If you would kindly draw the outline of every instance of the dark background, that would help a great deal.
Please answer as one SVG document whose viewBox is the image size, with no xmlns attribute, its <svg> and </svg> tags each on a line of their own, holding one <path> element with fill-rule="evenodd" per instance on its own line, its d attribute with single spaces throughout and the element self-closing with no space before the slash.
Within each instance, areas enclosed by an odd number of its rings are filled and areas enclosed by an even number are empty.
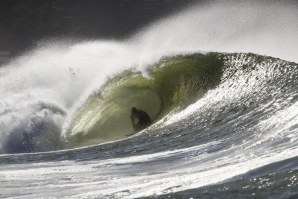
<svg viewBox="0 0 298 199">
<path fill-rule="evenodd" d="M 128 36 L 147 24 L 173 12 L 184 8 L 196 0 L 0 0 L 0 56 L 12 56 L 17 55 L 23 51 L 29 49 L 41 40 L 53 38 L 90 39 L 102 38 L 111 39 L 121 39 Z"/>
</svg>

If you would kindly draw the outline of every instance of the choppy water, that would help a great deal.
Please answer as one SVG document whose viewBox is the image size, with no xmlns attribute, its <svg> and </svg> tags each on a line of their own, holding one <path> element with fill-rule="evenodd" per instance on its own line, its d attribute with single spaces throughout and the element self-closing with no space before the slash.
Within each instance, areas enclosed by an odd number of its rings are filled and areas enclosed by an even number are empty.
<svg viewBox="0 0 298 199">
<path fill-rule="evenodd" d="M 138 198 L 144 197 L 159 198 L 294 198 L 298 197 L 297 181 L 298 133 L 298 88 L 297 29 L 297 6 L 284 3 L 237 3 L 214 3 L 192 8 L 156 23 L 124 42 L 98 41 L 73 44 L 49 43 L 15 60 L 0 69 L 0 152 L 0 197 L 27 198 Z M 219 81 L 196 99 L 182 109 L 170 112 L 157 119 L 152 126 L 133 136 L 116 141 L 79 148 L 68 148 L 68 131 L 79 107 L 84 106 L 90 94 L 98 91 L 108 78 L 127 69 L 142 72 L 143 76 L 150 78 L 150 67 L 162 57 L 202 51 L 236 52 L 238 53 L 215 53 L 216 57 L 223 62 Z M 263 56 L 239 52 L 250 52 L 267 55 Z"/>
</svg>

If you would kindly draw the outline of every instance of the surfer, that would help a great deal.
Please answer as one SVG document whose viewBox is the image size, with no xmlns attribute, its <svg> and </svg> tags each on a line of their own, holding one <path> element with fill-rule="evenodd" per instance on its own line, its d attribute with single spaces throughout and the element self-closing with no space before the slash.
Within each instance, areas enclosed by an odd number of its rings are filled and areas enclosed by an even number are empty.
<svg viewBox="0 0 298 199">
<path fill-rule="evenodd" d="M 131 111 L 130 120 L 131 118 L 132 124 L 132 125 L 135 131 L 137 131 L 141 130 L 145 128 L 151 124 L 151 120 L 149 116 L 145 111 L 138 109 L 137 110 L 134 106 Z"/>
</svg>

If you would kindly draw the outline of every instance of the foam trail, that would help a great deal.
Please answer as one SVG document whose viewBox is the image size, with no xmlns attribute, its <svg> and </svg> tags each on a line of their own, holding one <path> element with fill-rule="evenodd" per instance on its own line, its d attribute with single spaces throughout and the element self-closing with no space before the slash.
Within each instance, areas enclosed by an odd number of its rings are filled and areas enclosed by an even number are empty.
<svg viewBox="0 0 298 199">
<path fill-rule="evenodd" d="M 68 122 L 72 117 L 73 110 L 92 92 L 100 87 L 108 77 L 131 66 L 138 66 L 138 70 L 144 70 L 146 65 L 155 61 L 161 56 L 176 53 L 195 51 L 251 52 L 269 55 L 292 61 L 298 62 L 298 49 L 297 45 L 298 41 L 298 9 L 296 5 L 285 3 L 263 3 L 255 1 L 247 2 L 230 1 L 226 2 L 217 1 L 207 4 L 200 4 L 152 24 L 133 36 L 125 42 L 107 41 L 84 42 L 76 44 L 71 44 L 58 41 L 46 44 L 18 58 L 0 69 L 0 121 L 0 153 L 6 153 L 8 140 L 18 140 L 21 144 L 23 135 L 39 132 L 47 126 L 58 131 L 67 126 Z M 9 150 L 13 152 L 17 150 Z"/>
</svg>

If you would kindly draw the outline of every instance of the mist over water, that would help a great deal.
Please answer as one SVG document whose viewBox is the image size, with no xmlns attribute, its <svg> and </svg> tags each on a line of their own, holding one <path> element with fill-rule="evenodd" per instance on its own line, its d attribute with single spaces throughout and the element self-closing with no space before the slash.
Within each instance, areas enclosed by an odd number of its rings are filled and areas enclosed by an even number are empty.
<svg viewBox="0 0 298 199">
<path fill-rule="evenodd" d="M 229 52 L 250 52 L 277 57 L 290 61 L 298 62 L 298 36 L 298 6 L 290 3 L 268 2 L 264 3 L 255 1 L 247 2 L 227 2 L 215 1 L 210 3 L 196 5 L 152 24 L 124 41 L 107 41 L 103 40 L 72 43 L 60 41 L 54 42 L 48 42 L 16 59 L 0 69 L 0 153 L 8 153 L 55 150 L 63 148 L 63 145 L 56 145 L 50 140 L 57 140 L 64 134 L 72 117 L 73 111 L 93 92 L 99 89 L 102 84 L 110 77 L 128 68 L 134 67 L 138 70 L 145 71 L 147 65 L 156 61 L 162 56 L 187 52 L 204 51 Z M 23 137 L 28 137 L 28 142 L 34 142 L 35 149 L 27 149 Z M 45 141 L 50 134 L 52 139 Z"/>
<path fill-rule="evenodd" d="M 290 61 L 298 62 L 297 54 L 298 50 L 297 46 L 298 40 L 298 29 L 297 14 L 298 8 L 297 4 L 284 1 L 213 1 L 209 3 L 194 5 L 188 9 L 165 19 L 163 19 L 149 27 L 145 27 L 137 36 L 139 39 L 137 41 L 145 52 L 151 53 L 156 52 L 166 53 L 170 51 L 205 51 L 228 52 L 252 52 L 264 55 L 278 57 Z"/>
</svg>

